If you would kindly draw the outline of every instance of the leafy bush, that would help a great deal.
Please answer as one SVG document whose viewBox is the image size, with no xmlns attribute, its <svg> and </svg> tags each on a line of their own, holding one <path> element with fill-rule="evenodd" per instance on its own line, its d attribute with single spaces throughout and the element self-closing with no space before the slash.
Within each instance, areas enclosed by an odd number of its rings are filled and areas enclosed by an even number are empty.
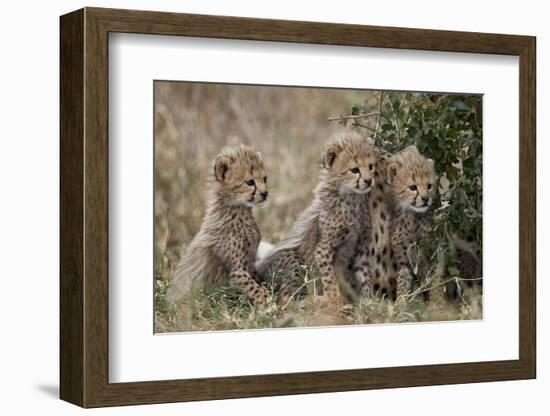
<svg viewBox="0 0 550 416">
<path fill-rule="evenodd" d="M 436 170 L 440 178 L 439 189 L 435 196 L 433 204 L 434 214 L 434 224 L 429 237 L 424 243 L 424 249 L 433 254 L 434 260 L 436 255 L 445 254 L 448 276 L 458 276 L 463 273 L 457 259 L 455 245 L 457 238 L 464 239 L 471 243 L 477 255 L 481 260 L 482 221 L 482 96 L 476 95 L 383 92 L 379 95 L 377 103 L 370 101 L 353 106 L 349 115 L 336 118 L 341 123 L 359 129 L 367 130 L 374 138 L 377 145 L 392 154 L 410 145 L 416 145 L 420 152 L 435 161 Z M 478 276 L 463 276 L 462 278 L 477 278 Z"/>
</svg>

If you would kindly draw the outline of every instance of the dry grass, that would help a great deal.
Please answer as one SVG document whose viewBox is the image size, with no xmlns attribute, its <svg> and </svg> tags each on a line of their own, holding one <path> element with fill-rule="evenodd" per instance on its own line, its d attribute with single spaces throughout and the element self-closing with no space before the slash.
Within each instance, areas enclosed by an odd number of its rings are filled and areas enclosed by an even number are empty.
<svg viewBox="0 0 550 416">
<path fill-rule="evenodd" d="M 211 162 L 222 147 L 244 142 L 262 151 L 269 172 L 270 196 L 267 206 L 256 210 L 256 218 L 264 240 L 274 243 L 282 239 L 301 211 L 309 204 L 319 171 L 319 153 L 323 143 L 340 127 L 326 120 L 330 116 L 347 113 L 353 104 L 366 101 L 375 108 L 378 92 L 362 91 L 157 82 L 155 86 L 155 307 L 155 330 L 159 332 L 193 330 L 208 330 L 323 325 L 462 319 L 476 319 L 481 317 L 480 297 L 476 293 L 469 304 L 441 305 L 434 309 L 416 297 L 398 306 L 385 299 L 356 300 L 347 305 L 336 315 L 325 314 L 320 308 L 318 300 L 312 292 L 303 302 L 293 302 L 284 309 L 256 310 L 243 296 L 228 288 L 212 288 L 205 293 L 198 293 L 183 308 L 168 304 L 164 298 L 171 274 L 179 258 L 181 248 L 188 244 L 199 229 L 204 211 L 204 185 L 211 174 Z"/>
</svg>

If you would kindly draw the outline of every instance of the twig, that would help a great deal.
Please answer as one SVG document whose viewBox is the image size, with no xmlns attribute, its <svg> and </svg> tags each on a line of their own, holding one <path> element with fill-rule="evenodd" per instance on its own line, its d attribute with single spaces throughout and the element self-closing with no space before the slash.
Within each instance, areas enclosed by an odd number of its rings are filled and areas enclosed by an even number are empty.
<svg viewBox="0 0 550 416">
<path fill-rule="evenodd" d="M 381 123 L 382 113 L 382 109 L 384 93 L 382 90 L 380 93 L 378 107 L 378 115 L 376 125 L 374 132 L 374 140 L 376 140 Z"/>
<path fill-rule="evenodd" d="M 313 279 L 308 281 L 304 283 L 297 289 L 292 294 L 287 301 L 281 308 L 281 310 L 285 310 L 295 296 L 305 287 L 309 284 L 313 282 L 313 283 L 320 278 L 315 278 Z"/>
<path fill-rule="evenodd" d="M 395 125 L 397 133 L 398 139 L 401 140 L 401 134 L 398 119 L 392 102 L 391 99 L 389 101 L 392 111 Z"/>
<path fill-rule="evenodd" d="M 434 107 L 438 107 L 442 101 L 446 98 L 447 98 L 447 95 L 441 95 L 433 104 Z"/>
<path fill-rule="evenodd" d="M 354 122 L 352 126 L 355 127 L 361 127 L 374 132 L 375 130 L 372 128 L 364 124 L 358 123 L 359 122 Z"/>
<path fill-rule="evenodd" d="M 458 279 L 456 279 L 456 283 L 458 288 L 458 293 L 463 303 L 467 306 L 469 306 L 469 305 L 466 301 L 464 297 L 463 291 L 462 288 L 459 283 Z"/>
<path fill-rule="evenodd" d="M 330 117 L 329 116 L 328 121 L 342 121 L 350 119 L 356 120 L 359 119 L 368 118 L 377 116 L 380 117 L 385 117 L 379 112 L 372 112 L 370 113 L 361 114 L 357 115 L 353 115 L 345 116 L 341 115 L 337 117 Z"/>
<path fill-rule="evenodd" d="M 433 289 L 444 285 L 450 282 L 455 281 L 455 282 L 462 281 L 475 281 L 482 280 L 482 278 L 465 278 L 453 277 L 449 279 L 438 284 L 428 287 L 424 289 L 420 290 L 420 288 L 413 292 L 406 295 L 405 296 L 411 298 L 421 293 L 426 292 Z"/>
</svg>

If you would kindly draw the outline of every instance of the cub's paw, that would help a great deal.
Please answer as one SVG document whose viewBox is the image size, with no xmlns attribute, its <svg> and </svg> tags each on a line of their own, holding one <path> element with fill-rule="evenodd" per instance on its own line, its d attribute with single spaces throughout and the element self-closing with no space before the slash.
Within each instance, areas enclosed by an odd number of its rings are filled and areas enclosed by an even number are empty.
<svg viewBox="0 0 550 416">
<path fill-rule="evenodd" d="M 341 298 L 332 296 L 327 296 L 325 293 L 324 295 L 316 296 L 314 301 L 316 308 L 324 313 L 335 315 L 340 313 L 343 303 Z"/>
</svg>

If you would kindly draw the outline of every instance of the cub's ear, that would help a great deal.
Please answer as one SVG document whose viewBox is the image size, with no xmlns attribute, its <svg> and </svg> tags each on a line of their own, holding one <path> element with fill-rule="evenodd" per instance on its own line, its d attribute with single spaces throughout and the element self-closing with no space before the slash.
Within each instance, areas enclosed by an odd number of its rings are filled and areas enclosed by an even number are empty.
<svg viewBox="0 0 550 416">
<path fill-rule="evenodd" d="M 226 156 L 218 156 L 216 159 L 214 166 L 214 174 L 217 181 L 222 182 L 226 179 L 226 175 L 230 167 L 232 162 L 230 158 Z"/>
<path fill-rule="evenodd" d="M 391 156 L 389 153 L 384 150 L 375 147 L 375 153 L 376 161 L 380 163 L 386 163 Z"/>
<path fill-rule="evenodd" d="M 339 153 L 341 152 L 342 148 L 337 144 L 331 144 L 326 147 L 326 148 L 323 154 L 322 155 L 322 163 L 324 168 L 328 168 L 332 167 Z"/>
<path fill-rule="evenodd" d="M 398 169 L 402 168 L 400 163 L 396 161 L 393 161 L 388 164 L 387 169 L 387 183 L 390 184 L 393 182 L 394 178 L 397 174 Z"/>
<path fill-rule="evenodd" d="M 421 155 L 416 145 L 410 145 L 401 151 L 404 154 L 412 153 L 417 156 L 421 156 Z"/>
<path fill-rule="evenodd" d="M 429 158 L 428 160 L 427 158 L 427 162 L 430 167 L 433 171 L 434 175 L 436 179 L 434 180 L 438 180 L 439 176 L 435 169 L 435 163 L 433 159 Z"/>
</svg>

